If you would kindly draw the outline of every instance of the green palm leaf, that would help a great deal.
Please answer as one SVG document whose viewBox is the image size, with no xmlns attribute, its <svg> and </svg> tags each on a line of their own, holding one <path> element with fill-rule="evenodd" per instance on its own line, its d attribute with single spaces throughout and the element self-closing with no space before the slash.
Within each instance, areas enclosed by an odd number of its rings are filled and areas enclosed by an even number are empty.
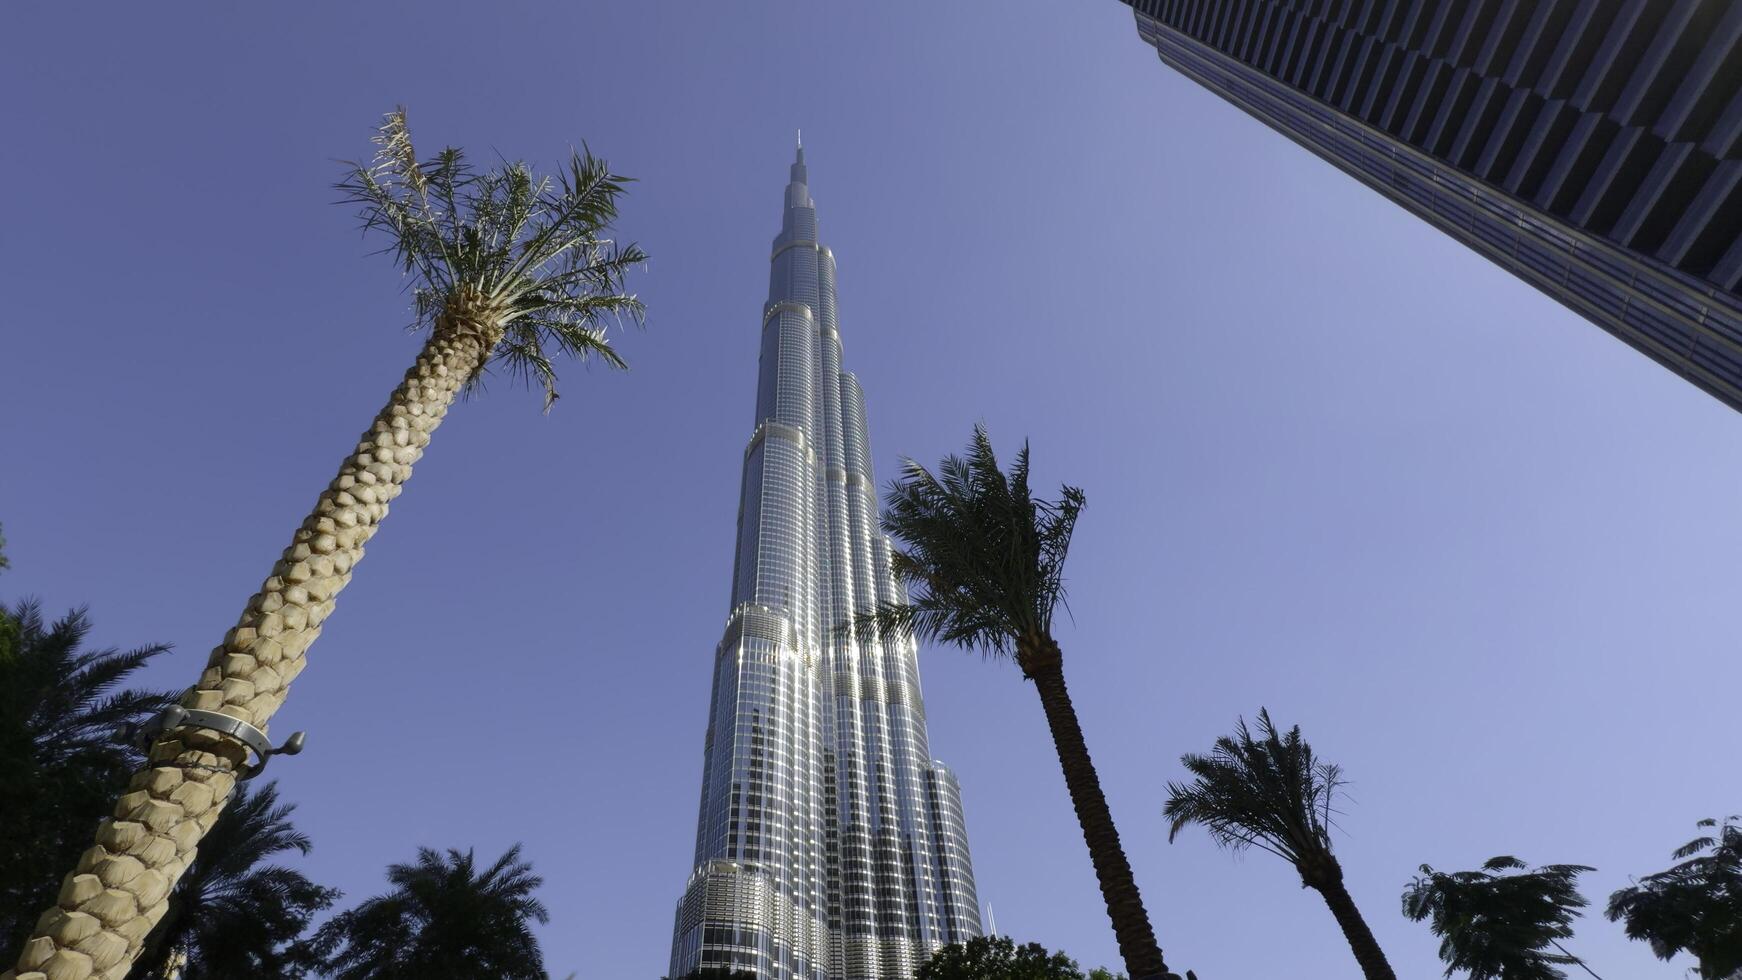
<svg viewBox="0 0 1742 980">
<path fill-rule="evenodd" d="M 546 980 L 540 948 L 530 924 L 548 922 L 547 909 L 532 895 L 543 882 L 521 858 L 517 844 L 481 871 L 472 851 L 420 849 L 414 863 L 390 865 L 387 876 L 392 889 L 336 917 L 319 931 L 314 945 L 330 957 L 328 975 L 337 980 L 464 980 L 484 976 L 509 980 Z"/>
<path fill-rule="evenodd" d="M 1170 843 L 1189 825 L 1202 825 L 1219 845 L 1236 851 L 1253 846 L 1292 862 L 1305 875 L 1332 855 L 1330 835 L 1337 800 L 1345 783 L 1340 767 L 1317 760 L 1297 725 L 1284 735 L 1274 725 L 1267 711 L 1261 708 L 1257 738 L 1241 718 L 1233 735 L 1219 738 L 1208 755 L 1186 754 L 1180 761 L 1195 778 L 1192 783 L 1169 782 L 1164 814 L 1170 822 Z"/>
<path fill-rule="evenodd" d="M 387 235 L 386 248 L 407 275 L 413 295 L 414 329 L 482 330 L 490 348 L 479 373 L 466 380 L 474 388 L 495 365 L 512 378 L 543 389 L 547 412 L 558 396 L 556 359 L 562 355 L 584 362 L 595 358 L 616 369 L 626 366 L 608 341 L 607 327 L 627 321 L 641 323 L 644 310 L 639 299 L 623 290 L 627 272 L 646 258 L 636 245 L 619 243 L 607 234 L 618 216 L 617 201 L 631 179 L 616 174 L 583 146 L 554 177 L 535 175 L 525 162 L 504 162 L 491 170 L 477 171 L 458 148 L 445 148 L 428 161 L 418 161 L 407 127 L 404 108 L 389 113 L 374 139 L 378 152 L 368 164 L 355 162 L 337 186 L 345 202 L 358 208 L 363 229 Z"/>
<path fill-rule="evenodd" d="M 853 622 L 862 637 L 889 633 L 925 636 L 995 657 L 1013 657 L 1019 639 L 1050 634 L 1055 609 L 1065 601 L 1063 569 L 1075 523 L 1086 502 L 1082 490 L 1065 485 L 1057 502 L 1033 498 L 1028 484 L 1029 450 L 1025 443 L 1008 474 L 1001 470 L 984 426 L 976 426 L 966 455 L 945 457 L 935 474 L 916 461 L 905 460 L 901 477 L 889 486 L 881 526 L 903 545 L 892 556 L 893 571 L 908 593 L 907 601 L 885 603 Z"/>
</svg>

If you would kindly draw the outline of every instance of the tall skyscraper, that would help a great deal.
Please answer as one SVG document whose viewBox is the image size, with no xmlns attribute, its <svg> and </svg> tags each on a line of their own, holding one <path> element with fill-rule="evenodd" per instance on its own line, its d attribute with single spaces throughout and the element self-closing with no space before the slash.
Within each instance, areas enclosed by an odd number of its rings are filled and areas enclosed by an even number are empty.
<svg viewBox="0 0 1742 980">
<path fill-rule="evenodd" d="M 1742 84 L 1742 4 L 1731 0 L 1125 0 L 1135 8 L 1139 35 L 1158 50 L 1162 61 L 1505 268 L 1735 409 L 1742 409 Z"/>
<path fill-rule="evenodd" d="M 836 625 L 904 595 L 891 573 L 889 543 L 881 533 L 862 394 L 855 376 L 842 370 L 832 252 L 820 243 L 801 145 L 787 185 L 782 229 L 773 244 L 769 299 L 763 311 L 755 425 L 745 451 L 730 610 L 715 657 L 693 873 L 677 906 L 670 970 L 674 978 L 706 966 L 751 971 L 760 980 L 909 980 L 933 948 L 979 935 L 978 907 L 957 780 L 948 768 L 930 758 L 915 646 L 910 639 L 865 640 L 844 636 Z"/>
</svg>

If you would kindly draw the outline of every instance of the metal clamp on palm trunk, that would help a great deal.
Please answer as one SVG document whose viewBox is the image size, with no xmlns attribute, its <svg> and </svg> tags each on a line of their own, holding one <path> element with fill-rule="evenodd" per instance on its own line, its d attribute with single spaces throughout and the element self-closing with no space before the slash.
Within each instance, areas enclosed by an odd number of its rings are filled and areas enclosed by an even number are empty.
<svg viewBox="0 0 1742 980">
<path fill-rule="evenodd" d="M 264 771 L 270 757 L 277 754 L 296 755 L 303 750 L 306 732 L 295 731 L 282 746 L 274 748 L 265 733 L 245 721 L 216 711 L 193 709 L 175 705 L 165 709 L 153 719 L 138 728 L 133 740 L 140 750 L 148 752 L 151 744 L 164 734 L 182 728 L 206 729 L 236 738 L 255 754 L 254 763 L 243 763 L 238 776 L 245 781 Z"/>
</svg>

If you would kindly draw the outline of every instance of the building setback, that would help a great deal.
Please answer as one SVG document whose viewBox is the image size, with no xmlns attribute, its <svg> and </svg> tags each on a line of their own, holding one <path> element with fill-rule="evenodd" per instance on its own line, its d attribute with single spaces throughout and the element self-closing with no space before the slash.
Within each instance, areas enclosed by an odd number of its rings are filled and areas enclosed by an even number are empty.
<svg viewBox="0 0 1742 980">
<path fill-rule="evenodd" d="M 774 241 L 769 298 L 763 313 L 755 426 L 745 451 L 730 611 L 715 657 L 693 872 L 676 909 L 670 976 L 716 967 L 752 972 L 759 980 L 909 980 L 934 948 L 979 935 L 979 913 L 958 784 L 948 768 L 930 758 L 915 646 L 911 639 L 859 640 L 843 634 L 836 625 L 904 595 L 891 573 L 889 544 L 877 527 L 878 511 L 862 394 L 855 376 L 841 369 L 833 254 L 819 242 L 802 146 L 787 184 L 782 229 Z"/>
<path fill-rule="evenodd" d="M 1138 33 L 1174 68 L 1505 268 L 1735 409 L 1742 409 L 1742 6 L 1735 0 L 1126 0 L 1136 11 Z"/>
</svg>

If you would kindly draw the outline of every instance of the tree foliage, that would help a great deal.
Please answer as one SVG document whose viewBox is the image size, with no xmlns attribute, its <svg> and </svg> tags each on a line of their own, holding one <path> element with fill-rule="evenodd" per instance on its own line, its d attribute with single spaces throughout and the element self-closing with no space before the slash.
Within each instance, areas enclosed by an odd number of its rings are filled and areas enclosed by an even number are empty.
<svg viewBox="0 0 1742 980">
<path fill-rule="evenodd" d="M 415 309 L 414 328 L 439 329 L 444 317 L 471 318 L 501 327 L 486 360 L 545 390 L 547 410 L 558 396 L 553 354 L 565 354 L 583 361 L 594 356 L 615 367 L 625 366 L 606 338 L 606 326 L 626 318 L 641 321 L 642 303 L 624 290 L 625 275 L 646 257 L 634 244 L 618 244 L 608 233 L 618 214 L 617 201 L 630 179 L 614 173 L 589 151 L 576 152 L 556 177 L 535 175 L 527 163 L 515 161 L 482 172 L 471 165 L 460 148 L 446 147 L 424 162 L 416 156 L 402 107 L 387 115 L 374 140 L 378 149 L 371 163 L 352 163 L 337 187 L 346 202 L 358 208 L 364 230 L 386 233 L 388 248 L 409 278 Z"/>
<path fill-rule="evenodd" d="M 919 969 L 915 980 L 1084 980 L 1084 976 L 1075 961 L 1061 952 L 1051 952 L 1036 942 L 1018 946 L 1007 936 L 981 936 L 968 941 L 942 947 Z"/>
<path fill-rule="evenodd" d="M 1656 956 L 1666 960 L 1683 951 L 1698 959 L 1701 980 L 1728 980 L 1742 977 L 1742 823 L 1742 816 L 1730 816 L 1721 823 L 1713 818 L 1697 823 L 1705 832 L 1672 853 L 1678 864 L 1640 879 L 1636 884 L 1612 893 L 1605 913 L 1611 921 L 1624 921 L 1628 937 L 1648 942 Z"/>
<path fill-rule="evenodd" d="M 328 975 L 339 980 L 468 980 L 484 976 L 506 980 L 546 980 L 542 954 L 530 923 L 548 921 L 547 909 L 532 895 L 543 882 L 521 858 L 517 844 L 487 868 L 479 869 L 472 851 L 420 849 L 415 863 L 390 865 L 387 874 L 392 889 L 334 917 L 316 933 L 315 947 L 329 959 Z"/>
<path fill-rule="evenodd" d="M 12 657 L 12 651 L 17 639 L 18 625 L 5 608 L 0 605 L 0 662 Z M 5 543 L 4 534 L 0 532 L 0 572 L 10 568 L 9 562 L 4 553 Z M 0 934 L 0 939 L 5 938 Z"/>
<path fill-rule="evenodd" d="M 1331 858 L 1331 836 L 1335 801 L 1344 782 L 1340 767 L 1319 761 L 1297 725 L 1284 735 L 1278 731 L 1265 709 L 1260 708 L 1257 738 L 1241 718 L 1233 735 L 1218 738 L 1209 755 L 1187 754 L 1180 760 L 1194 778 L 1191 783 L 1169 782 L 1164 814 L 1170 822 L 1169 842 L 1192 823 L 1204 827 L 1219 845 L 1236 851 L 1254 846 L 1291 862 L 1307 881 Z"/>
<path fill-rule="evenodd" d="M 1018 640 L 1049 634 L 1055 608 L 1064 599 L 1063 568 L 1074 526 L 1085 500 L 1081 489 L 1065 486 L 1058 502 L 1033 498 L 1028 484 L 1029 452 L 1025 443 L 1008 474 L 1001 470 L 984 426 L 976 426 L 966 456 L 946 456 L 935 475 L 918 462 L 906 460 L 902 477 L 889 487 L 881 525 L 902 544 L 892 557 L 894 574 L 909 590 L 908 602 L 882 604 L 875 614 L 857 621 L 861 632 L 910 632 L 995 656 L 1011 656 Z"/>
<path fill-rule="evenodd" d="M 0 811 L 4 813 L 6 833 L 0 836 L 0 950 L 16 951 L 41 910 L 53 904 L 64 868 L 75 863 L 90 841 L 92 832 L 140 760 L 137 752 L 116 738 L 119 728 L 146 720 L 174 701 L 171 693 L 121 688 L 130 676 L 169 647 L 155 644 L 130 650 L 84 648 L 91 626 L 86 610 L 77 608 L 54 622 L 44 621 L 38 602 L 26 601 L 0 611 L 8 646 L 0 657 Z"/>
<path fill-rule="evenodd" d="M 275 782 L 250 792 L 243 784 L 205 838 L 196 858 L 173 890 L 168 911 L 149 935 L 128 980 L 225 980 L 242 976 L 258 980 L 298 980 L 322 965 L 309 943 L 299 941 L 315 914 L 330 907 L 340 892 L 314 884 L 298 871 L 264 861 L 289 850 L 307 854 L 310 840 L 293 827 L 289 819 L 295 805 L 279 803 Z"/>
<path fill-rule="evenodd" d="M 1498 856 L 1485 863 L 1481 871 L 1442 873 L 1425 864 L 1403 895 L 1403 913 L 1413 921 L 1429 920 L 1433 933 L 1442 939 L 1439 956 L 1447 964 L 1446 977 L 1459 970 L 1468 971 L 1470 980 L 1558 980 L 1568 975 L 1556 966 L 1581 963 L 1557 942 L 1572 936 L 1571 922 L 1588 903 L 1576 890 L 1577 876 L 1593 869 L 1578 865 L 1549 865 L 1527 872 L 1525 863 L 1512 856 Z"/>
</svg>

